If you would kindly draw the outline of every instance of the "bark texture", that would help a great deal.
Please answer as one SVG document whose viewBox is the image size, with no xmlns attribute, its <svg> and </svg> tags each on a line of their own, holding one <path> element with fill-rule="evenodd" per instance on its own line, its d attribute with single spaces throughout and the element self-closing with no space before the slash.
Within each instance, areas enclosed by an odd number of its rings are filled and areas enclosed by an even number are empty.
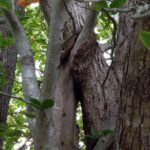
<svg viewBox="0 0 150 150">
<path fill-rule="evenodd" d="M 87 135 L 91 134 L 91 129 L 93 129 L 99 132 L 103 130 L 110 129 L 115 130 L 116 123 L 116 119 L 118 107 L 117 100 L 117 91 L 114 90 L 117 89 L 117 85 L 118 85 L 114 77 L 114 75 L 112 71 L 110 71 L 109 76 L 104 86 L 103 85 L 104 80 L 105 80 L 108 69 L 108 65 L 107 65 L 102 52 L 98 46 L 95 35 L 93 34 L 89 37 L 87 41 L 82 44 L 81 45 L 76 54 L 72 65 L 72 72 L 74 79 L 75 83 L 76 91 L 78 95 L 78 99 L 81 101 L 81 105 L 83 110 L 83 118 L 85 135 Z M 93 150 L 98 140 L 93 140 L 90 138 L 86 138 L 86 144 L 87 150 Z M 106 143 L 104 143 L 109 147 L 115 141 L 113 140 L 112 139 L 109 143 L 106 139 Z M 101 147 L 105 144 L 103 143 L 103 145 L 101 143 Z"/>
<path fill-rule="evenodd" d="M 75 121 L 76 113 L 76 96 L 74 90 L 74 85 L 71 73 L 70 72 L 70 59 L 73 58 L 72 51 L 76 50 L 75 45 L 79 46 L 78 40 L 77 40 L 81 33 L 84 25 L 87 20 L 91 19 L 91 12 L 88 10 L 77 5 L 78 2 L 68 0 L 64 1 L 60 0 L 56 0 L 56 1 L 52 3 L 52 8 L 53 13 L 51 14 L 51 18 L 49 39 L 50 39 L 48 47 L 44 81 L 42 89 L 42 93 L 45 98 L 51 98 L 55 100 L 55 105 L 53 109 L 46 112 L 46 117 L 49 121 L 49 127 L 48 140 L 45 148 L 49 149 L 51 146 L 53 150 L 73 150 L 78 149 L 77 138 L 76 134 L 77 134 Z M 71 37 L 74 37 L 74 35 L 77 36 L 73 41 Z M 84 2 L 82 6 L 85 6 Z M 87 34 L 83 35 L 86 36 Z M 84 38 L 80 42 L 85 38 L 81 37 Z"/>
<path fill-rule="evenodd" d="M 52 139 L 47 145 L 47 150 L 50 145 L 54 150 L 73 150 L 78 148 L 74 141 L 74 138 L 76 134 L 75 129 L 75 123 L 76 103 L 77 97 L 81 99 L 83 109 L 84 119 L 84 125 L 85 133 L 88 134 L 92 128 L 96 129 L 98 131 L 105 129 L 115 129 L 115 125 L 117 109 L 116 94 L 113 88 L 117 86 L 116 80 L 113 80 L 113 73 L 111 70 L 110 76 L 107 81 L 103 88 L 102 87 L 103 81 L 105 78 L 108 67 L 103 57 L 101 52 L 96 43 L 96 39 L 94 35 L 90 36 L 93 31 L 97 14 L 89 9 L 85 3 L 66 0 L 67 1 L 57 0 L 51 4 L 52 11 L 50 27 L 49 39 L 50 39 L 48 48 L 46 65 L 45 70 L 45 74 L 43 86 L 42 91 L 44 98 L 51 98 L 55 100 L 55 105 L 53 109 L 46 112 L 46 115 L 48 119 L 50 124 L 48 130 L 50 131 L 47 139 Z M 93 149 L 97 141 L 93 141 L 89 138 L 87 141 L 87 149 Z M 74 35 L 77 34 L 77 40 L 67 40 Z M 62 53 L 67 54 L 63 57 Z M 74 78 L 71 78 L 73 74 Z M 110 88 L 108 91 L 108 86 Z M 111 117 L 113 119 L 108 119 Z M 74 83 L 76 84 L 74 87 Z"/>
<path fill-rule="evenodd" d="M 17 55 L 17 51 L 15 45 L 13 45 L 9 48 L 1 48 L 0 46 L 0 63 L 2 63 L 6 72 L 6 74 L 3 74 L 0 70 L 1 75 L 2 75 L 6 76 L 7 82 L 6 86 L 4 87 L 0 87 L 0 91 L 9 95 L 11 95 L 13 83 L 14 83 L 14 78 L 16 65 Z M 10 97 L 5 95 L 0 94 L 0 123 L 6 123 L 8 112 Z M 2 33 L 3 37 L 5 37 L 7 38 L 10 34 L 11 33 L 8 27 L 5 23 L 1 24 L 0 25 L 0 33 Z M 3 142 L 1 138 L 0 141 L 0 149 L 2 149 Z"/>
<path fill-rule="evenodd" d="M 150 58 L 150 53 L 142 44 L 139 40 L 139 32 L 143 30 L 150 31 L 150 22 L 148 18 L 141 20 L 136 21 L 131 19 L 131 14 L 120 15 L 120 25 L 123 25 L 120 31 L 124 35 L 125 39 L 119 51 L 126 52 L 124 59 L 123 76 L 123 80 L 120 94 L 121 101 L 120 116 L 118 124 L 119 129 L 118 138 L 118 143 L 117 147 L 122 150 L 150 150 L 150 99 L 149 101 L 150 95 Z M 127 4 L 131 7 L 131 2 L 136 3 L 141 2 L 138 0 L 133 0 Z"/>
</svg>

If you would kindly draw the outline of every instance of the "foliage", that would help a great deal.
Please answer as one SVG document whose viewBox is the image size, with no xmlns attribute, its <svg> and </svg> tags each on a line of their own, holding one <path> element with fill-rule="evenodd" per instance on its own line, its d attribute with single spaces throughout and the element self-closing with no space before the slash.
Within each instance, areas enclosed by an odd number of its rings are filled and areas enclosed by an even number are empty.
<svg viewBox="0 0 150 150">
<path fill-rule="evenodd" d="M 77 126 L 79 130 L 79 147 L 81 150 L 85 150 L 85 143 L 84 145 L 85 139 L 83 127 L 83 123 L 82 112 L 81 104 L 79 102 L 78 106 L 77 111 L 76 123 L 77 121 Z"/>
<path fill-rule="evenodd" d="M 11 9 L 12 7 L 12 0 L 0 0 L 0 8 Z"/>
<path fill-rule="evenodd" d="M 4 35 L 2 35 L 1 31 L 0 33 L 0 47 L 1 49 L 5 49 L 11 46 L 13 46 L 11 45 L 15 43 L 15 42 L 14 38 L 10 35 L 9 37 L 4 37 Z"/>
<path fill-rule="evenodd" d="M 28 126 L 26 122 L 26 116 L 24 115 L 25 109 L 25 105 L 21 101 L 15 100 L 13 98 L 13 102 L 12 100 L 9 107 L 8 118 L 8 123 L 6 124 L 0 124 L 0 136 L 3 140 L 4 138 L 4 145 L 3 149 L 7 149 L 11 150 L 15 149 L 13 148 L 16 143 L 19 142 L 19 139 L 24 137 L 25 138 L 29 138 L 31 136 L 29 131 Z"/>
<path fill-rule="evenodd" d="M 41 82 L 43 75 L 44 66 L 45 60 L 45 53 L 47 48 L 48 36 L 47 38 L 48 33 L 48 29 L 41 12 L 40 11 L 39 7 L 27 7 L 25 10 L 25 14 L 23 17 L 21 14 L 21 23 L 22 23 L 24 27 L 30 43 L 31 43 L 31 47 L 34 55 L 36 67 L 36 71 L 37 77 L 39 81 L 39 86 L 41 86 L 42 82 Z M 14 147 L 18 147 L 18 144 L 22 142 L 23 139 L 30 139 L 31 137 L 27 122 L 27 117 L 32 119 L 37 116 L 33 113 L 27 113 L 26 110 L 26 104 L 23 102 L 19 100 L 12 98 L 10 103 L 7 124 L 3 125 L 3 130 L 0 130 L 0 135 L 4 140 L 4 145 L 3 149 L 15 150 L 14 149 Z M 22 81 L 21 77 L 20 68 L 20 63 L 18 60 L 17 64 L 15 76 L 15 82 L 13 88 L 12 95 L 16 96 L 17 97 L 23 97 L 23 93 L 21 81 Z M 0 64 L 0 84 L 3 88 L 7 83 L 5 69 L 4 70 L 3 64 Z M 46 109 L 52 107 L 55 103 L 51 100 L 44 100 L 40 105 L 40 109 Z M 7 48 L 9 46 L 14 42 L 11 36 L 7 38 L 2 38 L 4 37 L 0 36 L 0 40 L 2 40 L 7 43 L 3 48 Z M 31 144 L 30 149 L 34 148 Z M 32 106 L 35 105 L 33 101 L 32 102 Z M 1 45 L 3 43 L 1 42 L 0 42 Z"/>
<path fill-rule="evenodd" d="M 113 29 L 113 25 L 110 21 L 109 23 L 107 16 L 102 13 L 100 13 L 97 18 L 97 24 L 96 29 L 97 39 L 102 42 L 103 41 L 107 43 L 110 43 L 112 38 L 112 37 L 111 33 Z"/>
<path fill-rule="evenodd" d="M 110 8 L 118 8 L 123 6 L 128 0 L 113 0 L 110 5 Z"/>
<path fill-rule="evenodd" d="M 106 129 L 108 130 L 103 130 L 99 132 L 97 130 L 93 129 L 91 129 L 90 135 L 85 135 L 88 137 L 92 139 L 98 139 L 109 135 L 113 135 L 115 133 L 114 130 Z"/>
<path fill-rule="evenodd" d="M 4 36 L 0 31 L 0 47 L 1 51 L 4 50 L 5 50 L 11 46 L 12 46 L 13 43 L 14 45 L 15 40 L 14 39 L 11 35 L 8 37 L 4 37 Z M 1 61 L 0 64 L 0 89 L 2 89 L 6 87 L 7 83 L 7 77 L 6 70 L 3 63 Z"/>
<path fill-rule="evenodd" d="M 46 99 L 43 101 L 42 102 L 36 99 L 32 98 L 30 98 L 30 102 L 29 100 L 28 104 L 38 109 L 39 110 L 43 110 L 48 109 L 54 106 L 54 101 L 50 99 Z"/>
<path fill-rule="evenodd" d="M 99 0 L 101 1 L 94 2 L 93 1 L 94 5 L 92 5 L 94 10 L 99 11 L 101 11 L 105 8 L 118 8 L 123 6 L 128 0 L 114 0 L 110 2 L 109 0 Z"/>
<path fill-rule="evenodd" d="M 97 3 L 96 1 L 93 7 L 93 9 L 97 11 L 101 11 L 103 8 L 107 8 L 108 7 L 108 3 L 105 1 L 98 1 Z"/>
<path fill-rule="evenodd" d="M 6 71 L 4 67 L 3 63 L 0 63 L 0 90 L 1 90 L 6 87 L 7 83 L 7 81 L 6 74 L 7 76 Z"/>
<path fill-rule="evenodd" d="M 139 34 L 140 39 L 145 47 L 150 50 L 150 32 L 146 31 L 141 31 Z"/>
</svg>

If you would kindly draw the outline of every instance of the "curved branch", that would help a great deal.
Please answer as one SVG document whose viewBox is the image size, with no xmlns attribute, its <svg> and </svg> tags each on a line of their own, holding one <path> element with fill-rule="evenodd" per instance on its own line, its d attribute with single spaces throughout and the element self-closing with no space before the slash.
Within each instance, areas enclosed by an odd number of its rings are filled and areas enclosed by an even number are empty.
<svg viewBox="0 0 150 150">
<path fill-rule="evenodd" d="M 35 71 L 34 61 L 30 46 L 24 30 L 17 17 L 14 11 L 9 11 L 5 9 L 3 9 L 4 14 L 9 24 L 16 41 L 16 47 L 18 51 L 19 56 L 21 65 L 22 81 L 24 93 L 27 102 L 30 99 L 27 97 L 32 97 L 38 99 L 40 99 L 41 96 L 39 86 L 38 88 L 38 83 L 36 78 Z M 31 132 L 34 138 L 35 138 L 35 120 L 31 119 L 28 119 L 29 127 L 30 125 Z M 31 109 L 28 107 L 27 111 L 33 111 L 33 109 Z"/>
<path fill-rule="evenodd" d="M 39 99 L 40 99 L 40 89 L 39 89 L 35 73 L 35 69 L 33 55 L 31 51 L 31 49 L 27 38 L 25 32 L 16 15 L 13 10 L 11 12 L 4 9 L 4 13 L 11 28 L 16 41 L 16 45 L 18 52 L 20 58 L 21 68 L 23 83 L 24 92 L 26 97 L 33 97 Z"/>
</svg>

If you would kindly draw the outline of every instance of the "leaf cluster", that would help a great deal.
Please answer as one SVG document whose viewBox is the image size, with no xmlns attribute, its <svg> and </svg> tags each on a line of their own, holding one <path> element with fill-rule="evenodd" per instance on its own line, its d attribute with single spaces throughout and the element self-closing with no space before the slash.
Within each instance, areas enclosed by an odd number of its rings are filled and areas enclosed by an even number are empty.
<svg viewBox="0 0 150 150">
<path fill-rule="evenodd" d="M 46 99 L 43 101 L 42 101 L 32 98 L 31 97 L 28 103 L 30 105 L 39 110 L 43 110 L 48 109 L 54 106 L 54 101 L 50 99 Z"/>
<path fill-rule="evenodd" d="M 91 129 L 90 135 L 86 135 L 86 137 L 93 139 L 97 139 L 110 135 L 112 135 L 116 132 L 114 130 L 106 129 L 108 130 L 103 130 L 98 132 L 97 130 L 93 129 Z"/>
</svg>

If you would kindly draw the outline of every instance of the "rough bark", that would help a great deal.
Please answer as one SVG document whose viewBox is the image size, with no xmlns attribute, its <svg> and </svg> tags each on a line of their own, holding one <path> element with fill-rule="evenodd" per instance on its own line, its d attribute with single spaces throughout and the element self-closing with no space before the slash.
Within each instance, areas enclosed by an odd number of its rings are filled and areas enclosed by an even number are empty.
<svg viewBox="0 0 150 150">
<path fill-rule="evenodd" d="M 131 14 L 127 14 L 125 15 L 121 15 L 120 23 L 124 25 L 121 31 L 125 38 L 124 43 L 120 49 L 121 52 L 126 52 L 123 70 L 123 80 L 120 95 L 121 102 L 120 105 L 120 116 L 118 124 L 119 132 L 118 131 L 117 143 L 118 141 L 117 147 L 122 150 L 146 150 L 150 149 L 150 103 L 149 99 L 150 95 L 150 77 L 149 79 L 150 71 L 150 53 L 141 43 L 138 36 L 139 32 L 143 30 L 150 31 L 150 22 L 148 18 L 141 20 L 136 21 L 131 19 Z M 136 3 L 140 2 L 137 0 L 133 0 L 127 4 L 131 7 L 131 2 Z"/>
<path fill-rule="evenodd" d="M 57 0 L 51 4 L 52 11 L 51 18 L 49 38 L 50 39 L 49 44 L 47 55 L 47 60 L 45 70 L 44 85 L 43 83 L 42 91 L 44 98 L 51 98 L 55 100 L 55 105 L 53 109 L 47 112 L 47 119 L 50 124 L 46 129 L 50 131 L 50 133 L 46 139 L 53 139 L 46 146 L 51 145 L 52 149 L 62 149 L 67 150 L 76 149 L 78 148 L 74 145 L 75 127 L 75 117 L 77 93 L 75 93 L 79 91 L 76 86 L 74 87 L 72 76 L 70 73 L 70 66 L 74 75 L 74 60 L 76 60 L 78 55 L 84 56 L 88 55 L 88 58 L 84 58 L 84 62 L 80 62 L 86 65 L 83 63 L 91 64 L 86 66 L 88 68 L 89 66 L 89 74 L 90 75 L 86 74 L 86 68 L 83 73 L 79 73 L 78 75 L 86 79 L 82 79 L 87 82 L 87 86 L 83 87 L 80 84 L 83 94 L 83 101 L 82 105 L 84 109 L 85 119 L 87 116 L 87 120 L 83 123 L 85 123 L 85 129 L 86 133 L 90 132 L 91 128 L 94 128 L 99 131 L 110 128 L 115 128 L 115 122 L 116 118 L 117 106 L 115 99 L 116 93 L 111 89 L 117 85 L 115 80 L 112 81 L 113 76 L 113 72 L 110 73 L 110 76 L 104 87 L 106 89 L 111 85 L 110 90 L 102 90 L 102 81 L 106 77 L 107 67 L 106 63 L 104 60 L 101 51 L 98 49 L 95 37 L 91 46 L 86 49 L 86 47 L 84 48 L 85 54 L 80 46 L 89 39 L 89 37 L 93 31 L 96 17 L 96 13 L 91 11 L 84 3 L 80 3 L 73 1 L 61 1 Z M 77 34 L 77 40 L 68 40 L 73 34 Z M 88 145 L 89 149 L 94 146 L 96 142 L 94 140 L 94 144 L 90 144 L 91 140 L 89 140 Z M 93 112 L 89 112 L 91 108 L 90 104 L 93 102 L 94 108 L 92 108 Z M 92 95 L 91 97 L 86 92 L 87 88 Z M 87 79 L 92 80 L 94 84 L 89 83 Z M 93 74 L 93 71 L 99 71 L 98 74 Z M 79 60 L 78 64 L 81 69 L 83 64 L 79 65 L 80 61 Z M 92 119 L 94 113 L 98 114 Z M 107 119 L 112 116 L 112 120 Z M 112 109 L 109 107 L 111 106 L 115 107 Z M 99 85 L 95 88 L 96 83 Z M 104 109 L 107 114 L 103 113 Z M 108 97 L 109 93 L 112 97 Z M 62 57 L 66 59 L 63 61 Z M 72 41 L 76 42 L 72 44 Z M 104 71 L 100 70 L 104 68 Z M 101 116 L 99 112 L 102 112 Z M 90 59 L 90 54 L 92 55 Z M 90 114 L 88 117 L 88 112 Z M 87 103 L 90 101 L 91 103 Z M 96 126 L 96 122 L 98 123 Z M 106 124 L 110 124 L 107 126 Z"/>
<path fill-rule="evenodd" d="M 0 63 L 2 63 L 5 69 L 6 72 L 7 73 L 2 75 L 6 76 L 7 84 L 4 88 L 1 87 L 0 90 L 3 93 L 7 93 L 5 94 L 11 95 L 13 83 L 14 83 L 14 79 L 15 71 L 17 56 L 17 51 L 15 45 L 10 46 L 12 47 L 6 48 L 0 48 Z M 5 95 L 0 94 L 0 123 L 6 123 L 7 119 L 9 105 L 10 97 Z M 7 27 L 6 23 L 2 23 L 1 25 L 0 23 L 0 33 L 2 33 L 4 37 L 8 37 L 10 34 L 11 33 L 8 26 Z M 3 142 L 1 138 L 0 141 L 0 149 L 2 149 Z M 1 70 L 0 73 L 2 73 Z"/>
<path fill-rule="evenodd" d="M 74 86 L 72 76 L 70 72 L 70 59 L 73 58 L 71 54 L 72 51 L 75 50 L 75 45 L 79 45 L 78 40 L 73 40 L 69 40 L 72 36 L 77 35 L 77 39 L 79 34 L 82 30 L 84 23 L 90 18 L 91 20 L 91 13 L 90 11 L 78 6 L 75 1 L 63 1 L 57 0 L 52 4 L 53 12 L 51 16 L 50 32 L 49 40 L 50 38 L 47 55 L 47 60 L 45 70 L 45 74 L 43 86 L 42 91 L 44 98 L 51 98 L 55 100 L 55 105 L 53 109 L 46 112 L 47 117 L 50 122 L 49 127 L 48 126 L 49 131 L 48 135 L 51 140 L 47 141 L 47 150 L 49 146 L 54 150 L 70 150 L 79 149 L 76 141 L 76 126 L 75 122 L 76 104 L 76 98 L 74 90 Z M 62 61 L 63 53 L 65 53 L 65 61 Z M 86 36 L 87 34 L 83 35 Z M 85 38 L 81 37 L 84 38 L 80 42 Z"/>
<path fill-rule="evenodd" d="M 105 80 L 108 69 L 108 67 L 101 51 L 96 41 L 95 35 L 93 34 L 94 35 L 90 36 L 88 40 L 82 44 L 78 50 L 77 54 L 75 56 L 72 67 L 72 71 L 75 82 L 75 85 L 79 100 L 81 101 L 81 105 L 83 109 L 83 115 L 84 127 L 85 135 L 89 135 L 91 131 L 91 129 L 95 129 L 98 133 L 99 130 L 99 132 L 103 130 L 110 129 L 115 130 L 116 123 L 116 119 L 118 107 L 117 102 L 117 91 L 114 90 L 117 89 L 117 83 L 114 77 L 114 75 L 112 71 L 111 71 L 107 80 L 104 86 L 103 85 L 104 80 Z M 86 138 L 86 144 L 87 150 L 91 150 L 94 149 L 96 142 L 97 144 L 98 138 L 97 140 L 93 140 L 89 138 Z M 106 144 L 109 147 L 114 141 L 113 139 L 111 143 L 110 143 L 106 140 L 107 142 L 102 144 L 101 147 Z"/>
</svg>

